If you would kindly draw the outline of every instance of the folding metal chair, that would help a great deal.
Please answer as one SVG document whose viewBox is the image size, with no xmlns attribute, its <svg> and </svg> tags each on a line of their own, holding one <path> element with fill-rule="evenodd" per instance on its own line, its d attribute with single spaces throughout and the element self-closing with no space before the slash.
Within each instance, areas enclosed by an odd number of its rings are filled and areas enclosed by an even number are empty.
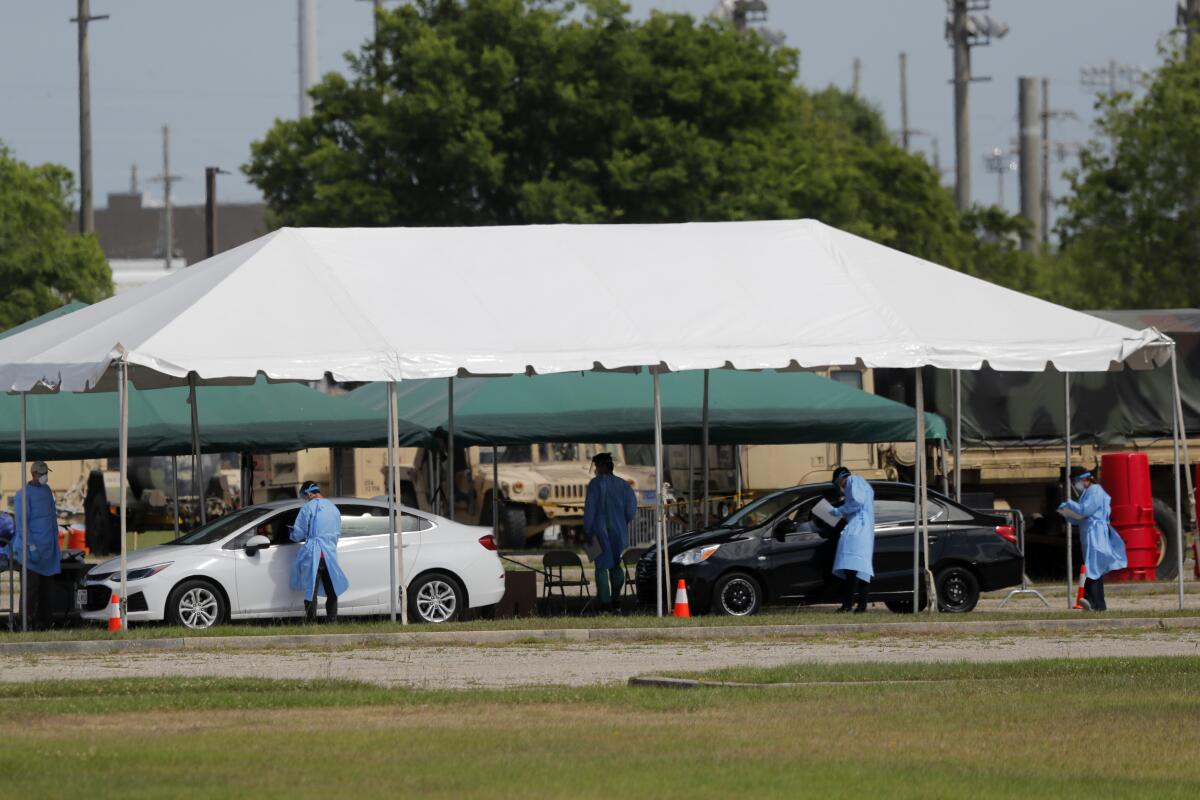
<svg viewBox="0 0 1200 800">
<path fill-rule="evenodd" d="M 587 596 L 589 605 L 591 601 L 590 584 L 586 577 L 582 561 L 575 552 L 564 550 L 555 550 L 544 554 L 543 561 L 544 580 L 543 585 L 543 599 L 548 601 L 552 598 L 554 589 L 558 589 L 563 605 L 564 614 L 567 606 L 567 597 L 565 589 L 569 587 L 580 587 Z M 579 578 L 568 578 L 563 571 L 567 568 L 579 568 Z"/>
<path fill-rule="evenodd" d="M 636 596 L 636 567 L 637 563 L 649 548 L 645 547 L 629 547 L 623 553 L 621 559 L 624 572 L 624 585 L 622 589 L 622 595 L 629 594 Z"/>
</svg>

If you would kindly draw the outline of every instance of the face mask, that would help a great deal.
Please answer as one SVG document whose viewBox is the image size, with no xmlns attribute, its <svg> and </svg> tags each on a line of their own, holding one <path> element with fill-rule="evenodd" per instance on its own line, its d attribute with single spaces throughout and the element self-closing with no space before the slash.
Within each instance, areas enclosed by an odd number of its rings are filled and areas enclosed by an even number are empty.
<svg viewBox="0 0 1200 800">
<path fill-rule="evenodd" d="M 1073 483 L 1074 490 L 1077 494 L 1081 495 L 1084 491 L 1086 487 L 1082 480 L 1078 480 Z"/>
<path fill-rule="evenodd" d="M 36 484 L 44 486 L 48 484 L 48 475 L 40 475 L 35 477 Z"/>
</svg>

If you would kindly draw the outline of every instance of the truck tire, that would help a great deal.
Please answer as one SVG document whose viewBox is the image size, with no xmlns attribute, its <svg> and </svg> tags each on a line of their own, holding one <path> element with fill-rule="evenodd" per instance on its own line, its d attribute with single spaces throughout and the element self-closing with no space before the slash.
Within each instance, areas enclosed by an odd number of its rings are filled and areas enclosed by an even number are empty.
<svg viewBox="0 0 1200 800">
<path fill-rule="evenodd" d="M 1176 516 L 1173 509 L 1165 502 L 1155 498 L 1153 502 L 1153 508 L 1155 523 L 1160 535 L 1160 558 L 1156 573 L 1156 580 L 1171 580 L 1176 578 L 1178 574 L 1178 564 L 1176 559 L 1178 534 L 1176 526 Z"/>
<path fill-rule="evenodd" d="M 527 525 L 524 507 L 502 505 L 500 511 L 501 515 L 500 526 L 500 546 L 505 549 L 522 549 L 527 545 L 526 529 Z"/>
</svg>

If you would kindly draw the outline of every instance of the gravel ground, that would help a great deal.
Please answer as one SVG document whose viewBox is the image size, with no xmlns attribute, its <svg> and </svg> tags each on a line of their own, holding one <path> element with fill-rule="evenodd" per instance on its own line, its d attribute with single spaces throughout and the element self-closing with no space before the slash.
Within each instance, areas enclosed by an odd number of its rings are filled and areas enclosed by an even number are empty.
<svg viewBox="0 0 1200 800">
<path fill-rule="evenodd" d="M 700 670 L 743 665 L 767 666 L 798 662 L 1012 661 L 1028 658 L 1181 655 L 1200 656 L 1200 630 L 1108 634 L 943 638 L 875 638 L 835 641 L 726 641 L 683 643 L 608 643 L 528 645 L 496 647 L 372 647 L 332 651 L 310 650 L 268 650 L 256 652 L 182 652 L 88 656 L 0 657 L 0 682 L 23 682 L 36 680 L 176 676 L 251 677 L 303 679 L 353 679 L 382 685 L 428 688 L 505 687 L 535 684 L 587 685 L 623 682 L 632 676 L 679 669 Z"/>
</svg>

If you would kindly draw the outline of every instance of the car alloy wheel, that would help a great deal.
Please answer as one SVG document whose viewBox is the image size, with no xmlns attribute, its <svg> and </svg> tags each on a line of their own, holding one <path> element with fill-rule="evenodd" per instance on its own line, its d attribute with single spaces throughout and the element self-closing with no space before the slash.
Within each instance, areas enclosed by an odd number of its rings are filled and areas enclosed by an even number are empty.
<svg viewBox="0 0 1200 800">
<path fill-rule="evenodd" d="M 458 608 L 458 599 L 456 589 L 446 579 L 435 577 L 430 579 L 421 585 L 416 593 L 416 607 L 417 613 L 421 620 L 433 623 L 440 623 L 453 619 Z"/>
<path fill-rule="evenodd" d="M 952 566 L 940 572 L 937 579 L 938 593 L 938 604 L 941 611 L 953 613 L 965 613 L 974 609 L 979 599 L 979 584 L 973 573 L 961 566 Z"/>
<path fill-rule="evenodd" d="M 212 590 L 204 586 L 194 586 L 186 591 L 180 596 L 177 608 L 177 615 L 181 623 L 188 628 L 197 629 L 204 629 L 213 626 L 219 618 L 220 610 L 220 601 Z"/>
<path fill-rule="evenodd" d="M 746 616 L 754 613 L 758 606 L 758 589 L 751 579 L 739 575 L 722 582 L 718 600 L 721 612 L 734 616 Z"/>
</svg>

